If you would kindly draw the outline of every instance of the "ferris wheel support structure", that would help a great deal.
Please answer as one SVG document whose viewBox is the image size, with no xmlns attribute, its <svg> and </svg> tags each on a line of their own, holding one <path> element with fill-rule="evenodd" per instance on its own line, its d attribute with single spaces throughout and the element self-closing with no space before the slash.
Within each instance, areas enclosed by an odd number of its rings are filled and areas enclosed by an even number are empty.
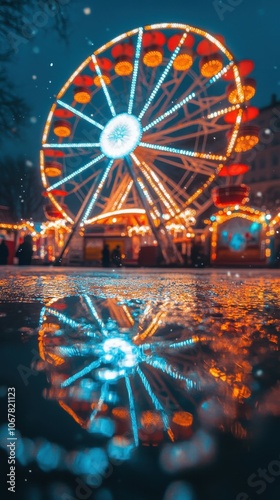
<svg viewBox="0 0 280 500">
<path fill-rule="evenodd" d="M 72 230 L 69 234 L 68 238 L 66 238 L 64 245 L 59 255 L 56 259 L 55 264 L 57 266 L 61 265 L 62 259 L 72 239 L 80 225 L 85 213 L 89 206 L 93 207 L 97 197 L 98 189 L 95 192 L 96 185 L 93 181 L 93 183 L 87 194 L 73 223 Z M 99 185 L 101 185 L 105 180 L 108 174 L 113 162 L 110 161 L 107 168 L 102 177 L 100 174 L 100 181 Z"/>
<path fill-rule="evenodd" d="M 134 182 L 134 186 L 141 201 L 145 210 L 148 221 L 150 225 L 151 230 L 157 242 L 163 258 L 166 264 L 182 264 L 183 260 L 181 255 L 178 251 L 164 224 L 160 223 L 158 227 L 155 226 L 146 197 L 144 196 L 142 191 L 137 180 L 137 177 L 132 165 L 131 158 L 128 156 L 125 157 L 125 162 L 131 177 Z"/>
</svg>

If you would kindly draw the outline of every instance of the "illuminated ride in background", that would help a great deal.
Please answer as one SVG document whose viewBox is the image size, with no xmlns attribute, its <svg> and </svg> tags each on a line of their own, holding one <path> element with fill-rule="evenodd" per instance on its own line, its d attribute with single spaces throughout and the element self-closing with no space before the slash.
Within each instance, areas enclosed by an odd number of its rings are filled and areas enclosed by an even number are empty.
<svg viewBox="0 0 280 500">
<path fill-rule="evenodd" d="M 129 457 L 132 450 L 139 444 L 157 446 L 162 442 L 192 439 L 203 424 L 232 429 L 243 437 L 247 435 L 243 424 L 237 424 L 239 408 L 243 419 L 244 415 L 244 403 L 251 395 L 251 376 L 252 368 L 247 359 L 247 349 L 254 340 L 255 328 L 251 317 L 239 316 L 238 307 L 232 307 L 232 297 L 228 298 L 229 316 L 235 318 L 241 333 L 245 327 L 246 334 L 236 335 L 236 323 L 225 319 L 216 310 L 212 310 L 201 328 L 202 317 L 193 297 L 188 295 L 183 302 L 175 305 L 170 300 L 159 302 L 135 299 L 99 298 L 84 294 L 79 297 L 50 300 L 42 310 L 38 337 L 40 360 L 37 364 L 37 369 L 45 371 L 49 384 L 44 393 L 45 397 L 56 401 L 79 425 L 90 433 L 110 440 L 109 446 L 115 458 Z M 247 292 L 240 297 L 240 307 L 244 307 Z M 228 345 L 235 331 L 235 341 Z M 266 336 L 266 332 L 261 331 L 261 336 Z"/>
<path fill-rule="evenodd" d="M 243 79 L 253 68 L 250 60 L 237 62 L 220 35 L 212 35 L 204 30 L 183 24 L 164 23 L 134 29 L 115 38 L 98 49 L 83 62 L 64 84 L 52 106 L 44 129 L 40 162 L 42 182 L 49 201 L 45 211 L 50 218 L 63 218 L 72 225 L 72 231 L 61 252 L 62 256 L 76 230 L 93 224 L 119 222 L 131 214 L 131 226 L 143 224 L 143 214 L 166 263 L 183 261 L 172 238 L 170 228 L 172 224 L 187 230 L 195 223 L 195 218 L 212 205 L 211 190 L 219 174 L 231 166 L 234 156 L 256 144 L 256 130 L 242 124 L 253 116 L 248 110 L 248 100 L 254 95 L 255 85 L 253 79 Z"/>
</svg>

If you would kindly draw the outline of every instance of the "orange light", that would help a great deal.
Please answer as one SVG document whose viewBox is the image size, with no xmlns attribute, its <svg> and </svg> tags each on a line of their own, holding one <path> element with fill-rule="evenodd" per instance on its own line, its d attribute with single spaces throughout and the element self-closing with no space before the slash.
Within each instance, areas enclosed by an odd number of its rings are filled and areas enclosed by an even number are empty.
<svg viewBox="0 0 280 500">
<path fill-rule="evenodd" d="M 191 413 L 183 411 L 178 411 L 174 413 L 172 420 L 172 422 L 180 426 L 187 427 L 191 426 L 193 422 L 193 417 Z"/>
<path fill-rule="evenodd" d="M 74 91 L 74 98 L 76 102 L 83 104 L 90 102 L 91 98 L 91 93 L 87 88 L 83 87 L 77 87 Z"/>
<path fill-rule="evenodd" d="M 174 59 L 173 65 L 174 69 L 180 71 L 185 71 L 189 69 L 192 65 L 193 61 L 192 55 L 189 53 L 185 52 L 180 54 Z"/>
<path fill-rule="evenodd" d="M 54 333 L 60 329 L 60 327 L 58 324 L 52 323 L 43 323 L 40 331 L 39 334 L 40 337 L 43 337 L 45 333 Z"/>
<path fill-rule="evenodd" d="M 158 66 L 162 63 L 163 57 L 163 53 L 162 48 L 159 47 L 155 48 L 148 48 L 143 58 L 143 62 L 146 66 L 150 67 L 154 67 Z"/>
<path fill-rule="evenodd" d="M 242 86 L 243 94 L 244 92 L 244 100 L 247 101 L 254 97 L 254 96 L 256 92 L 256 83 L 254 79 L 249 78 L 244 81 L 244 82 Z M 233 84 L 232 84 L 228 86 L 227 93 L 228 99 L 230 103 L 235 104 L 240 103 L 240 100 L 238 95 L 238 91 L 237 87 Z"/>
<path fill-rule="evenodd" d="M 127 420 L 129 417 L 129 413 L 127 409 L 128 408 L 120 407 L 116 407 L 112 409 L 112 415 L 117 418 L 123 420 Z"/>
<path fill-rule="evenodd" d="M 109 74 L 105 73 L 103 73 L 102 76 L 103 81 L 105 85 L 109 85 L 111 82 L 111 80 Z M 94 78 L 94 83 L 97 87 L 101 87 L 102 85 L 101 80 L 101 76 L 97 75 Z"/>
<path fill-rule="evenodd" d="M 102 413 L 106 413 L 108 409 L 108 405 L 104 403 L 100 405 L 98 402 L 94 402 L 92 403 L 91 404 L 91 408 L 94 410 L 98 410 L 98 412 Z"/>
<path fill-rule="evenodd" d="M 53 130 L 55 135 L 56 135 L 59 137 L 68 137 L 71 133 L 71 124 L 65 120 L 59 120 L 54 123 L 54 128 Z"/>
<path fill-rule="evenodd" d="M 163 427 L 163 423 L 161 418 L 159 414 L 155 412 L 149 411 L 143 411 L 141 415 L 140 421 L 142 426 L 147 430 L 147 429 L 152 427 L 156 429 L 162 429 Z"/>
<path fill-rule="evenodd" d="M 60 175 L 62 171 L 62 166 L 59 162 L 53 161 L 49 162 L 46 162 L 45 167 L 45 174 L 50 177 L 55 177 Z"/>
<path fill-rule="evenodd" d="M 116 63 L 114 68 L 117 75 L 118 74 L 120 76 L 127 76 L 131 74 L 133 70 L 133 65 L 131 61 L 127 59 L 122 59 L 121 57 L 121 60 L 120 60 Z"/>
<path fill-rule="evenodd" d="M 209 78 L 215 76 L 223 67 L 223 60 L 221 55 L 219 54 L 215 54 L 207 56 L 206 56 L 201 59 L 200 64 L 200 71 L 203 77 Z"/>
<path fill-rule="evenodd" d="M 245 126 L 240 128 L 238 137 L 237 138 L 235 146 L 235 152 L 245 152 L 251 149 L 259 142 L 258 131 L 258 127 L 250 126 Z"/>
</svg>

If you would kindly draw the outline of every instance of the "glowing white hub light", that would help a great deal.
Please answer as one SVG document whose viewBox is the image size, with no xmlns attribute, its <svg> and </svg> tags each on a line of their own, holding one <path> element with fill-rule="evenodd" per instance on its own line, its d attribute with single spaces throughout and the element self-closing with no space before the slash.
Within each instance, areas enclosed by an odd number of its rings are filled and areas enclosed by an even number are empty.
<svg viewBox="0 0 280 500">
<path fill-rule="evenodd" d="M 106 356 L 110 355 L 110 361 L 116 362 L 117 366 L 123 368 L 131 368 L 135 366 L 137 361 L 137 348 L 125 340 L 118 338 L 114 338 L 110 339 L 106 339 L 103 344 L 103 349 Z"/>
<path fill-rule="evenodd" d="M 142 132 L 142 128 L 140 122 L 135 116 L 124 113 L 116 116 L 111 119 L 104 128 L 100 136 L 100 143 L 103 154 L 112 159 L 122 158 L 132 153 L 141 140 Z"/>
</svg>

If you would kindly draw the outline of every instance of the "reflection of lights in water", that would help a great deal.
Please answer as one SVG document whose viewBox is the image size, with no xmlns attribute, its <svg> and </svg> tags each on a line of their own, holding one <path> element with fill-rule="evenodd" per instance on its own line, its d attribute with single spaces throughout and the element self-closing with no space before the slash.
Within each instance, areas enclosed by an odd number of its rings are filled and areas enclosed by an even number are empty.
<svg viewBox="0 0 280 500">
<path fill-rule="evenodd" d="M 187 427 L 191 427 L 193 416 L 183 408 L 180 395 L 173 395 L 169 384 L 177 380 L 179 393 L 198 389 L 200 381 L 189 378 L 181 362 L 177 368 L 176 352 L 186 357 L 189 350 L 194 348 L 199 344 L 201 336 L 195 335 L 184 338 L 181 327 L 173 328 L 168 326 L 173 317 L 168 303 L 161 303 L 154 314 L 154 304 L 147 305 L 138 302 L 120 303 L 110 299 L 93 301 L 87 294 L 78 301 L 76 308 L 82 318 L 73 313 L 73 319 L 69 318 L 66 309 L 62 312 L 60 302 L 50 304 L 42 310 L 39 337 L 39 348 L 41 359 L 46 361 L 52 387 L 44 392 L 49 397 L 56 398 L 61 406 L 81 425 L 91 433 L 108 437 L 130 434 L 135 447 L 139 442 L 156 445 L 166 437 L 172 441 L 177 437 L 185 435 L 180 431 L 186 424 L 187 415 L 190 420 Z M 140 411 L 138 399 L 144 389 L 146 402 Z M 79 410 L 83 400 L 83 408 L 88 402 L 87 415 Z M 118 443 L 118 453 L 130 454 L 129 450 L 124 451 L 122 442 L 121 451 Z M 178 422 L 180 418 L 185 419 L 184 424 Z M 163 401 L 160 393 L 166 394 Z M 181 315 L 178 310 L 174 317 Z M 186 403 L 191 408 L 194 403 Z M 162 334 L 164 327 L 166 332 Z"/>
<path fill-rule="evenodd" d="M 108 454 L 126 460 L 137 445 L 156 446 L 165 441 L 187 441 L 189 445 L 182 448 L 176 444 L 178 454 L 183 453 L 182 469 L 213 460 L 215 445 L 211 433 L 214 428 L 227 429 L 239 439 L 243 439 L 247 436 L 246 422 L 239 422 L 240 403 L 252 406 L 251 365 L 247 357 L 248 351 L 254 339 L 255 330 L 273 344 L 275 335 L 266 333 L 263 318 L 253 318 L 243 313 L 249 300 L 257 310 L 262 296 L 249 288 L 241 287 L 239 277 L 230 274 L 230 280 L 236 280 L 238 294 L 233 286 L 229 293 L 227 277 L 219 283 L 219 297 L 223 297 L 223 304 L 219 303 L 218 294 L 212 289 L 211 298 L 201 311 L 194 302 L 188 302 L 188 294 L 182 289 L 182 300 L 155 303 L 137 299 L 94 299 L 88 295 L 50 303 L 42 311 L 39 337 L 40 355 L 46 371 L 50 382 L 50 387 L 45 390 L 45 397 L 57 400 L 62 408 L 80 425 L 90 433 L 108 440 Z M 177 464 L 170 447 L 167 454 L 177 471 L 182 465 Z M 200 452 L 193 452 L 197 447 L 201 448 Z"/>
<path fill-rule="evenodd" d="M 182 481 L 174 481 L 168 486 L 163 498 L 163 500 L 195 500 L 195 498 L 193 490 L 191 486 Z"/>
</svg>

